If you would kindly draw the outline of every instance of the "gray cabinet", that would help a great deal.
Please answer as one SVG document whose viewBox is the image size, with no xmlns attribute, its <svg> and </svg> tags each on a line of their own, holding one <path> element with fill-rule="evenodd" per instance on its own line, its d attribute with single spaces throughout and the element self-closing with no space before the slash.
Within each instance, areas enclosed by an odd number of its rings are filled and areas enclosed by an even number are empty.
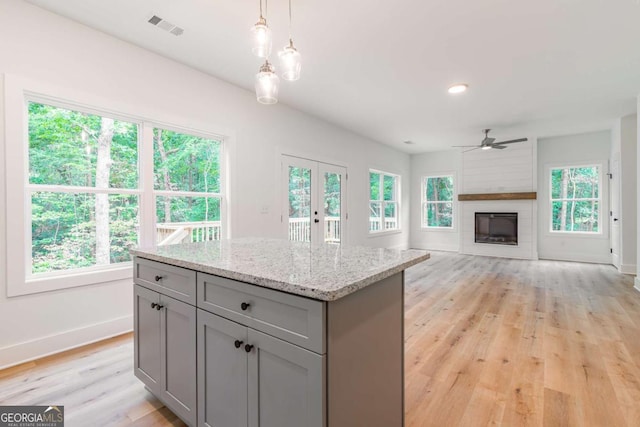
<svg viewBox="0 0 640 427">
<path fill-rule="evenodd" d="M 221 426 L 230 427 L 247 427 L 247 358 L 244 346 L 247 341 L 247 328 L 236 323 L 199 309 L 197 337 L 198 345 L 198 372 L 201 379 L 198 383 L 198 414 L 199 425 L 213 427 Z"/>
<path fill-rule="evenodd" d="M 248 333 L 248 341 L 253 347 L 248 356 L 249 427 L 278 427 L 291 426 L 320 427 L 325 426 L 325 401 L 324 397 L 325 387 L 324 375 L 325 357 L 249 328 Z"/>
<path fill-rule="evenodd" d="M 136 376 L 179 417 L 191 425 L 196 425 L 197 416 L 196 405 L 196 308 L 188 304 L 135 284 L 134 291 L 134 337 L 134 371 Z"/>
<path fill-rule="evenodd" d="M 238 427 L 321 427 L 325 425 L 324 396 L 324 357 L 294 345 L 203 310 L 198 309 L 198 370 L 200 378 L 198 395 L 199 425 L 209 427 L 221 426 Z"/>
</svg>

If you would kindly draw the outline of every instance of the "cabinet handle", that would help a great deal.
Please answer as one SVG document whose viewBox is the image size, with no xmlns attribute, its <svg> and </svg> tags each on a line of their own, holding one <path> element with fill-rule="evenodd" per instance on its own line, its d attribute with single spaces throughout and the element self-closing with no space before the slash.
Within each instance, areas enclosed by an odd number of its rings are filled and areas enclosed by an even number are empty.
<svg viewBox="0 0 640 427">
<path fill-rule="evenodd" d="M 158 282 L 163 279 L 164 276 L 162 276 L 156 275 L 155 277 L 155 281 Z"/>
<path fill-rule="evenodd" d="M 245 351 L 248 353 L 250 353 L 254 347 L 253 345 L 246 344 L 244 347 Z"/>
<path fill-rule="evenodd" d="M 163 307 L 164 309 L 164 306 L 159 304 L 156 304 L 156 310 L 158 310 L 158 311 L 162 309 Z"/>
<path fill-rule="evenodd" d="M 241 304 L 241 308 L 244 312 L 245 311 L 249 308 L 251 304 L 249 303 L 244 302 Z"/>
<path fill-rule="evenodd" d="M 155 309 L 158 304 L 157 305 L 154 301 L 152 304 L 151 302 L 151 306 L 152 310 L 154 307 Z"/>
<path fill-rule="evenodd" d="M 314 218 L 314 223 L 319 223 L 320 221 L 320 220 L 316 218 L 315 220 Z"/>
<path fill-rule="evenodd" d="M 235 347 L 236 348 L 240 348 L 243 343 L 243 341 L 237 340 L 236 339 L 234 343 Z"/>
</svg>

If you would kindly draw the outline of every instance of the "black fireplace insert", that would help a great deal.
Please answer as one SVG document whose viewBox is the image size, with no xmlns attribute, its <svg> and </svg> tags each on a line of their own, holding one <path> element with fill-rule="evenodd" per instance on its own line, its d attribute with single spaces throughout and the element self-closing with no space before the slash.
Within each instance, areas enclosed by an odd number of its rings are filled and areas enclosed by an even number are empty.
<svg viewBox="0 0 640 427">
<path fill-rule="evenodd" d="M 479 243 L 507 245 L 518 245 L 518 213 L 490 212 L 475 212 L 475 242 Z"/>
</svg>

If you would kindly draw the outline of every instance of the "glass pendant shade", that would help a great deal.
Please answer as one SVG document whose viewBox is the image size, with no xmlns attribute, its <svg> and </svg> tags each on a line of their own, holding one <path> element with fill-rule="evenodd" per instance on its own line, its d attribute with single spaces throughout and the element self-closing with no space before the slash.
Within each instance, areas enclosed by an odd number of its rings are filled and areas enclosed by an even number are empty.
<svg viewBox="0 0 640 427">
<path fill-rule="evenodd" d="M 259 57 L 265 58 L 269 56 L 271 52 L 272 46 L 272 35 L 271 30 L 268 26 L 265 19 L 261 16 L 258 22 L 253 26 L 251 30 L 253 38 L 253 43 L 252 50 L 253 54 Z"/>
<path fill-rule="evenodd" d="M 282 79 L 289 81 L 295 81 L 300 78 L 301 66 L 301 55 L 293 45 L 291 39 L 289 45 L 284 48 L 279 54 L 280 59 L 282 68 Z"/>
<path fill-rule="evenodd" d="M 266 104 L 274 104 L 278 102 L 279 80 L 272 65 L 267 60 L 261 67 L 259 73 L 256 74 L 255 81 L 255 88 L 257 100 L 259 103 Z"/>
</svg>

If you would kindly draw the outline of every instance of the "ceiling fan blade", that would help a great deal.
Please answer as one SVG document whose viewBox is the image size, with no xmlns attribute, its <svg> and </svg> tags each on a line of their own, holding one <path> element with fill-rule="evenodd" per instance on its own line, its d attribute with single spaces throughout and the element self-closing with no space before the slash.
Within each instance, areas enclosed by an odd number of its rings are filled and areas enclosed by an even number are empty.
<svg viewBox="0 0 640 427">
<path fill-rule="evenodd" d="M 507 148 L 506 146 L 496 145 L 498 144 L 493 144 L 491 145 L 492 149 L 503 149 Z"/>
<path fill-rule="evenodd" d="M 458 145 L 459 146 L 451 146 L 454 148 L 465 148 L 472 147 L 479 148 L 479 146 L 477 145 L 466 145 L 462 146 Z"/>
<path fill-rule="evenodd" d="M 498 142 L 493 144 L 494 145 L 499 145 L 515 143 L 528 141 L 528 138 L 519 138 L 521 139 L 517 139 L 511 140 Z"/>
<path fill-rule="evenodd" d="M 491 145 L 495 140 L 495 138 L 493 138 L 485 137 L 481 143 L 483 145 Z"/>
<path fill-rule="evenodd" d="M 463 153 L 465 153 L 479 149 L 480 147 L 475 146 L 477 147 L 473 148 L 472 148 L 468 150 L 464 150 Z"/>
</svg>

